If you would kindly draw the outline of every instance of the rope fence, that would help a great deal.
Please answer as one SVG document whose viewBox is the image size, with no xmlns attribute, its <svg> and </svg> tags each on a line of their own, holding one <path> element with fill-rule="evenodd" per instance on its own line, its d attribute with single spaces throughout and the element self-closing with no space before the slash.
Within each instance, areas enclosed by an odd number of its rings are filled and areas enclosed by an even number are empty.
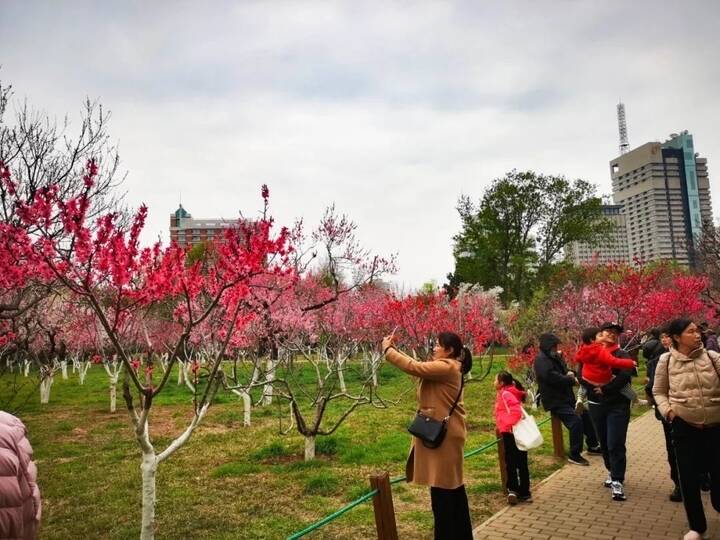
<svg viewBox="0 0 720 540">
<path fill-rule="evenodd" d="M 365 494 L 317 522 L 289 536 L 286 540 L 296 540 L 324 526 L 338 518 L 353 508 L 371 499 L 380 494 L 380 489 L 376 488 Z M 481 453 L 497 445 L 502 441 L 501 437 L 500 437 L 464 454 L 464 458 L 472 457 Z M 553 444 L 555 448 L 555 455 L 559 456 L 560 452 L 557 445 L 556 423 L 558 426 L 558 431 L 560 438 L 560 443 L 562 446 L 562 431 L 559 431 L 559 422 L 553 422 Z M 388 487 L 397 484 L 406 480 L 406 476 L 401 476 L 388 481 Z M 545 425 L 553 419 L 550 415 L 538 423 L 538 427 Z M 501 466 L 501 472 L 503 476 L 503 486 L 504 484 L 504 473 Z"/>
</svg>

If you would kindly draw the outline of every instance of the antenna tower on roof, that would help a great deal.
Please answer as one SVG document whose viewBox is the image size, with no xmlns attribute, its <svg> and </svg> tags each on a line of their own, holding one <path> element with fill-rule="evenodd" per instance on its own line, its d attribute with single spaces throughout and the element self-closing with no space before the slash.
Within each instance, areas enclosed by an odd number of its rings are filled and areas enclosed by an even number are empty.
<svg viewBox="0 0 720 540">
<path fill-rule="evenodd" d="M 617 112 L 619 135 L 620 144 L 619 142 L 620 155 L 624 154 L 628 151 L 629 147 L 627 124 L 626 117 L 625 106 L 621 101 L 617 106 Z"/>
</svg>

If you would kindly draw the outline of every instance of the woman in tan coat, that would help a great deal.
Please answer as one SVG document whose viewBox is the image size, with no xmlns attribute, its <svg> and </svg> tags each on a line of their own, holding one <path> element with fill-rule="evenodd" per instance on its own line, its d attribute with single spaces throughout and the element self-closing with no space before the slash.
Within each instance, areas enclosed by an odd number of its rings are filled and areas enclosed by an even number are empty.
<svg viewBox="0 0 720 540">
<path fill-rule="evenodd" d="M 420 379 L 417 393 L 418 411 L 436 420 L 446 418 L 457 399 L 457 404 L 450 417 L 447 426 L 447 433 L 439 448 L 427 448 L 420 439 L 413 437 L 410 453 L 406 465 L 406 476 L 408 482 L 429 486 L 435 523 L 435 539 L 472 540 L 472 531 L 468 503 L 463 480 L 463 452 L 466 435 L 465 413 L 462 391 L 463 375 L 471 369 L 472 361 L 470 351 L 463 346 L 459 336 L 450 332 L 443 332 L 438 335 L 432 359 L 425 362 L 417 361 L 396 349 L 393 343 L 394 337 L 386 337 L 381 344 L 387 360 L 403 371 Z"/>
<path fill-rule="evenodd" d="M 683 502 L 691 531 L 684 536 L 685 540 L 699 540 L 706 533 L 707 524 L 702 502 L 700 480 L 702 472 L 709 471 L 711 487 L 711 502 L 714 509 L 720 513 L 720 354 L 703 348 L 699 329 L 690 319 L 676 319 L 669 323 L 665 330 L 673 342 L 670 351 L 661 356 L 656 367 L 654 383 L 652 391 L 658 410 L 670 425 L 672 443 L 674 447 Z"/>
</svg>

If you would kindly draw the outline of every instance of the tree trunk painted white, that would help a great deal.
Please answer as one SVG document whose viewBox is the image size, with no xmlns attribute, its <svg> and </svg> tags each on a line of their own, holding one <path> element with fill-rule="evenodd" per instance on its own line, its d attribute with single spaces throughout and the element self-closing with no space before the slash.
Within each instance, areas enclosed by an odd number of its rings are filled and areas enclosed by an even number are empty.
<svg viewBox="0 0 720 540">
<path fill-rule="evenodd" d="M 305 461 L 311 461 L 315 459 L 315 436 L 305 436 L 305 453 L 304 455 Z"/>
<path fill-rule="evenodd" d="M 50 391 L 51 387 L 53 383 L 53 376 L 51 373 L 50 375 L 43 377 L 40 383 L 40 392 L 41 404 L 45 404 L 49 403 Z"/>
<path fill-rule="evenodd" d="M 91 363 L 89 362 L 85 362 L 80 365 L 78 369 L 79 381 L 80 385 L 84 385 L 85 378 L 88 371 L 91 365 Z"/>
<path fill-rule="evenodd" d="M 339 383 L 340 389 L 343 393 L 347 392 L 347 389 L 344 377 L 344 366 L 346 360 L 344 356 L 338 356 L 337 363 L 337 372 Z"/>
<path fill-rule="evenodd" d="M 381 364 L 382 356 L 379 352 L 371 352 L 370 357 L 371 379 L 373 388 L 378 388 L 378 374 L 379 368 Z"/>
<path fill-rule="evenodd" d="M 252 401 L 251 396 L 248 390 L 244 389 L 232 389 L 232 392 L 238 396 L 243 400 L 243 409 L 244 413 L 243 418 L 243 426 L 247 427 L 251 425 L 251 419 Z"/>
<path fill-rule="evenodd" d="M 61 361 L 60 363 L 62 375 L 62 379 L 67 380 L 68 378 L 68 365 L 67 361 Z"/>
<path fill-rule="evenodd" d="M 31 365 L 31 361 L 29 360 L 25 360 L 23 361 L 24 369 L 24 376 L 27 377 L 29 376 L 29 373 Z"/>
<path fill-rule="evenodd" d="M 163 371 L 163 372 L 167 371 L 169 363 L 169 355 L 168 353 L 164 353 L 164 354 L 160 356 L 160 360 Z"/>
<path fill-rule="evenodd" d="M 119 377 L 121 370 L 121 364 L 119 364 L 114 360 L 112 363 L 112 370 L 109 363 L 105 363 L 104 366 L 109 378 L 110 388 L 110 413 L 116 413 L 117 389 L 117 385 Z"/>
<path fill-rule="evenodd" d="M 244 411 L 243 422 L 243 426 L 247 427 L 251 425 L 251 416 L 252 402 L 250 394 L 248 391 L 243 391 L 242 394 L 243 403 Z"/>
<path fill-rule="evenodd" d="M 117 386 L 117 378 L 113 379 L 115 380 L 111 379 L 110 386 L 110 412 L 115 414 L 116 410 Z"/>
<path fill-rule="evenodd" d="M 196 390 L 195 386 L 191 377 L 190 372 L 192 368 L 192 362 L 184 362 L 182 368 L 184 372 L 183 379 L 186 385 L 193 394 L 195 394 Z"/>
<path fill-rule="evenodd" d="M 266 364 L 266 379 L 267 383 L 263 386 L 263 393 L 261 403 L 263 405 L 271 405 L 273 401 L 274 388 L 272 383 L 275 379 L 275 368 L 276 364 L 275 360 L 270 357 L 268 357 Z"/>
<path fill-rule="evenodd" d="M 259 358 L 255 357 L 253 360 L 253 368 L 250 385 L 254 385 L 258 380 L 260 376 L 260 362 L 261 362 Z"/>
<path fill-rule="evenodd" d="M 158 462 L 156 455 L 153 451 L 152 453 L 143 453 L 141 468 L 142 476 L 142 512 L 141 535 L 141 540 L 154 540 L 155 518 L 156 492 L 156 477 Z"/>
<path fill-rule="evenodd" d="M 178 374 L 178 376 L 177 383 L 179 387 L 185 383 L 185 371 L 184 366 L 185 362 L 181 361 L 177 361 Z"/>
</svg>

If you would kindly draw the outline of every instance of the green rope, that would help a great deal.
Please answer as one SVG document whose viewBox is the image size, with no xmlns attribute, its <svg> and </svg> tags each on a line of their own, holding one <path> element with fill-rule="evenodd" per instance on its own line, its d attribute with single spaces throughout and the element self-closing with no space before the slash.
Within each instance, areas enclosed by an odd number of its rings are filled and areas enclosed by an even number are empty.
<svg viewBox="0 0 720 540">
<path fill-rule="evenodd" d="M 289 536 L 287 540 L 295 540 L 300 538 L 308 533 L 321 527 L 340 516 L 348 511 L 378 494 L 378 490 L 376 489 L 369 492 L 330 515 L 310 526 Z"/>
<path fill-rule="evenodd" d="M 332 521 L 356 506 L 372 498 L 378 493 L 377 488 L 363 495 L 359 498 L 319 521 L 298 532 L 288 537 L 287 540 L 296 540 L 309 533 L 323 526 Z M 498 438 L 483 445 L 475 450 L 469 451 L 464 454 L 464 458 L 472 457 L 496 445 L 501 440 Z M 402 476 L 391 480 L 389 485 L 394 485 L 406 480 L 406 476 Z M 542 426 L 551 420 L 550 416 L 538 423 L 538 427 Z"/>
</svg>

